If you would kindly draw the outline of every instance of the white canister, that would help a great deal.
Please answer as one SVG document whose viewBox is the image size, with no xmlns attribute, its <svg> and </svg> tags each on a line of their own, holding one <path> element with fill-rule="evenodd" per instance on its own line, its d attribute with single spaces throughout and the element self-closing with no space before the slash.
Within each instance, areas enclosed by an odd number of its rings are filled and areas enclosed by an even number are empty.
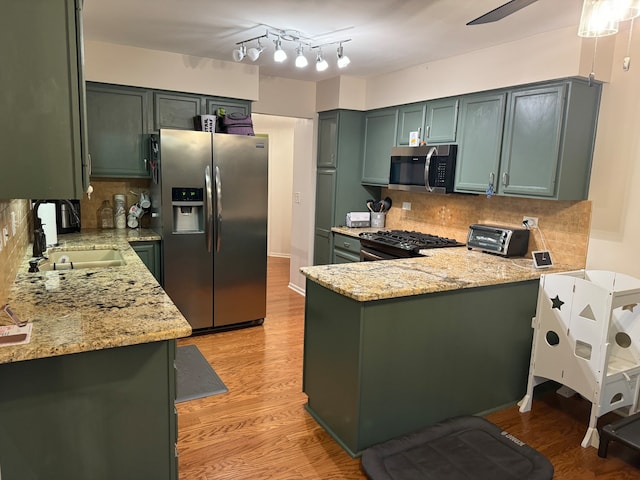
<svg viewBox="0 0 640 480">
<path fill-rule="evenodd" d="M 114 224 L 115 228 L 122 229 L 126 228 L 126 199 L 125 195 L 121 194 L 115 194 L 114 197 Z"/>
</svg>

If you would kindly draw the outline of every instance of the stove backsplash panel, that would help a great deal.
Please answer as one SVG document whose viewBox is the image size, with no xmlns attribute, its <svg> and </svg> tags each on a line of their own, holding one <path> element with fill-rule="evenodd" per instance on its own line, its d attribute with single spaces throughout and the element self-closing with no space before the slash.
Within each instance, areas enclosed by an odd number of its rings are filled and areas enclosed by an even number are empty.
<svg viewBox="0 0 640 480">
<path fill-rule="evenodd" d="M 386 228 L 414 230 L 455 239 L 462 242 L 466 241 L 469 225 L 476 223 L 494 224 L 521 228 L 523 215 L 537 217 L 542 236 L 556 263 L 570 264 L 579 268 L 585 268 L 591 221 L 591 202 L 587 200 L 581 201 L 559 201 L 495 196 L 491 197 L 471 195 L 429 195 L 391 190 L 382 188 L 382 197 L 390 196 L 393 203 L 386 217 Z M 533 230 L 530 235 L 528 256 L 532 250 L 544 250 L 540 232 Z M 403 202 L 411 202 L 411 210 L 402 210 Z"/>
</svg>

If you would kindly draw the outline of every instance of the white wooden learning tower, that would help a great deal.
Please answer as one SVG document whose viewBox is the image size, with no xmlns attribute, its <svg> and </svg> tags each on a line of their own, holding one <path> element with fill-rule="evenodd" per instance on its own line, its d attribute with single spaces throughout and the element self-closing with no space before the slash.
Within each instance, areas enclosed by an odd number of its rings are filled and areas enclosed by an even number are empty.
<svg viewBox="0 0 640 480">
<path fill-rule="evenodd" d="M 620 273 L 594 270 L 582 270 L 571 272 L 541 275 L 538 295 L 536 316 L 533 320 L 534 331 L 527 393 L 519 403 L 521 413 L 531 410 L 532 395 L 534 387 L 549 380 L 553 380 L 578 393 L 592 403 L 589 426 L 581 445 L 598 447 L 599 437 L 596 425 L 598 417 L 621 408 L 626 415 L 637 413 L 640 385 L 640 280 Z"/>
</svg>

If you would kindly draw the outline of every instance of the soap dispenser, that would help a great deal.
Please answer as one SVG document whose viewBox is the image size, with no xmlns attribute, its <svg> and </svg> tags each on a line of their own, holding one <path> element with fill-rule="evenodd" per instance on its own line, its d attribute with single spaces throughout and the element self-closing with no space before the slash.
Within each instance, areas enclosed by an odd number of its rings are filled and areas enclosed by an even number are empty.
<svg viewBox="0 0 640 480">
<path fill-rule="evenodd" d="M 42 257 L 47 248 L 46 243 L 46 238 L 42 224 L 42 222 L 40 218 L 36 216 L 34 220 L 34 232 L 33 253 L 33 257 Z"/>
</svg>

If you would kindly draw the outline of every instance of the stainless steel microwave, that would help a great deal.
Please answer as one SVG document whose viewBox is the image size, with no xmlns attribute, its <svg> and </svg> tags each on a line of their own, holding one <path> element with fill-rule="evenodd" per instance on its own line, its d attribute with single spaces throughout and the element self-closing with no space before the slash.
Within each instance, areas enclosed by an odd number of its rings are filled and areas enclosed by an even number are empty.
<svg viewBox="0 0 640 480">
<path fill-rule="evenodd" d="M 388 189 L 432 193 L 453 193 L 454 185 L 457 145 L 439 145 L 437 146 L 400 147 L 392 148 L 389 181 Z"/>
</svg>

